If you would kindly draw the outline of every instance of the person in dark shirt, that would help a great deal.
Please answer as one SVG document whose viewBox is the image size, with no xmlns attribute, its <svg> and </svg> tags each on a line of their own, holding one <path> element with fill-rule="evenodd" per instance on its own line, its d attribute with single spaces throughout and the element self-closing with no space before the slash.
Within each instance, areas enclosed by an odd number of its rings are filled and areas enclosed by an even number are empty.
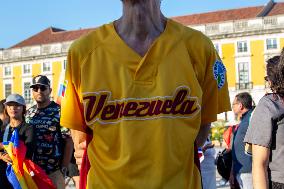
<svg viewBox="0 0 284 189">
<path fill-rule="evenodd" d="M 50 80 L 46 76 L 42 75 L 38 75 L 33 78 L 33 83 L 30 87 L 32 91 L 33 96 L 36 102 L 36 104 L 27 110 L 26 119 L 27 123 L 34 128 L 35 142 L 36 148 L 32 160 L 44 170 L 49 177 L 53 182 L 57 189 L 61 189 L 65 188 L 65 184 L 64 177 L 67 173 L 67 171 L 71 158 L 73 150 L 73 142 L 71 136 L 70 130 L 60 126 L 60 106 L 49 98 L 52 91 L 50 84 Z"/>
<path fill-rule="evenodd" d="M 31 159 L 33 154 L 34 147 L 33 140 L 33 128 L 26 123 L 25 120 L 24 116 L 26 111 L 26 104 L 24 99 L 21 95 L 17 94 L 12 94 L 7 97 L 5 104 L 5 110 L 4 115 L 8 115 L 9 119 L 4 119 L 4 123 L 1 127 L 0 134 L 0 143 L 9 141 L 11 137 L 13 132 L 17 129 L 17 130 L 19 134 L 19 139 L 22 140 L 27 147 L 28 151 L 27 150 L 26 157 L 27 159 Z M 0 145 L 0 178 L 1 188 L 9 189 L 13 187 L 12 186 L 8 181 L 6 175 L 6 171 L 7 163 L 12 163 L 12 161 L 8 154 L 7 154 L 3 148 L 3 145 Z M 5 125 L 5 120 L 9 120 L 7 124 L 8 125 Z"/>
<path fill-rule="evenodd" d="M 252 189 L 252 157 L 245 153 L 245 144 L 243 141 L 249 126 L 249 121 L 251 114 L 253 110 L 253 102 L 252 98 L 250 94 L 246 92 L 243 92 L 236 95 L 232 105 L 232 109 L 240 121 L 237 130 L 234 132 L 232 148 L 232 167 L 230 181 L 231 184 L 234 185 L 234 178 L 236 178 L 239 185 L 241 189 Z"/>
<path fill-rule="evenodd" d="M 253 186 L 257 189 L 284 189 L 284 158 L 283 160 L 284 152 L 284 101 L 284 48 L 283 48 L 280 56 L 278 55 L 267 60 L 266 71 L 267 76 L 264 78 L 267 82 L 270 92 L 266 94 L 260 99 L 252 116 L 249 129 L 244 140 L 248 145 L 252 145 L 252 156 L 253 162 L 252 166 L 253 178 Z"/>
<path fill-rule="evenodd" d="M 4 99 L 0 101 L 0 153 L 1 155 L 3 151 L 4 153 L 2 142 L 2 130 L 4 133 L 5 127 L 8 123 L 8 117 L 5 113 L 5 107 L 4 103 L 6 102 L 6 99 Z M 0 161 L 0 182 L 3 187 L 8 189 L 12 188 L 11 184 L 8 181 L 5 173 L 6 171 L 7 163 L 1 160 Z"/>
<path fill-rule="evenodd" d="M 1 130 L 4 126 L 6 126 L 9 120 L 7 115 L 5 113 L 5 107 L 4 103 L 6 102 L 6 99 L 2 99 L 0 102 L 0 123 L 1 121 L 0 125 L 1 127 L 0 126 Z"/>
</svg>

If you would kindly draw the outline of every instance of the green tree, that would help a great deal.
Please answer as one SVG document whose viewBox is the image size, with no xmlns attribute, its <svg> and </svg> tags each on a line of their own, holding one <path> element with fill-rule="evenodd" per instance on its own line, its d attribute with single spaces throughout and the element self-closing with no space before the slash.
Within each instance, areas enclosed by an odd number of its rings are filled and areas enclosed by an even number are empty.
<svg viewBox="0 0 284 189">
<path fill-rule="evenodd" d="M 212 126 L 210 132 L 211 136 L 211 140 L 213 141 L 217 141 L 221 144 L 219 145 L 222 146 L 223 138 L 223 134 L 226 128 L 225 123 L 227 122 L 224 120 L 220 120 L 222 119 L 218 120 L 217 121 L 212 123 Z"/>
</svg>

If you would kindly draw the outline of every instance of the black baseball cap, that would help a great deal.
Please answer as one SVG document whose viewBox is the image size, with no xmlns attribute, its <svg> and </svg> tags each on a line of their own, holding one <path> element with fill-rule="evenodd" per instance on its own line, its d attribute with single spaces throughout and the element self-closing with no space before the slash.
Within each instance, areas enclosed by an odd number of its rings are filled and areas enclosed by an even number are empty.
<svg viewBox="0 0 284 189">
<path fill-rule="evenodd" d="M 35 76 L 32 80 L 32 85 L 29 87 L 32 88 L 36 85 L 42 85 L 50 87 L 50 80 L 44 75 L 39 75 Z"/>
</svg>

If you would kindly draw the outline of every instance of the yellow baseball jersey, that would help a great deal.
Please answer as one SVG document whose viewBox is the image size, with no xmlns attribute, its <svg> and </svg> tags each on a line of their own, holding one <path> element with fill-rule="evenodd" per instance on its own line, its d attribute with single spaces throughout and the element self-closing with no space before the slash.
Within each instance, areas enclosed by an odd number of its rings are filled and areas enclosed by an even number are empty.
<svg viewBox="0 0 284 189">
<path fill-rule="evenodd" d="M 69 51 L 65 82 L 67 89 L 62 99 L 61 118 L 61 125 L 74 129 L 84 131 L 88 126 L 93 132 L 93 139 L 87 147 L 87 151 L 91 166 L 87 178 L 87 188 L 105 189 L 116 188 L 155 189 L 159 188 L 168 189 L 201 189 L 200 172 L 194 162 L 194 142 L 201 125 L 215 121 L 218 113 L 230 110 L 228 91 L 226 77 L 226 70 L 215 51 L 211 41 L 200 32 L 181 25 L 169 19 L 164 32 L 158 37 L 146 54 L 143 58 L 127 45 L 116 32 L 113 23 L 104 25 L 73 43 Z"/>
</svg>

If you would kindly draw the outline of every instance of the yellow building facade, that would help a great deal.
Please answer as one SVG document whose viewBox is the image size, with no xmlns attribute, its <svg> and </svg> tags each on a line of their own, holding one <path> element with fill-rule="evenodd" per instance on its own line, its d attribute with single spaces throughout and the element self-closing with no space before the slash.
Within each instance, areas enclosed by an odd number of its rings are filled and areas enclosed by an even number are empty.
<svg viewBox="0 0 284 189">
<path fill-rule="evenodd" d="M 51 96 L 52 99 L 56 100 L 58 93 L 59 86 L 60 82 L 63 78 L 64 71 L 66 63 L 66 55 L 63 57 L 49 58 L 36 60 L 18 61 L 9 62 L 4 64 L 0 66 L 1 79 L 0 80 L 0 99 L 6 98 L 9 94 L 13 93 L 17 93 L 23 95 L 27 103 L 31 105 L 33 102 L 31 93 L 31 89 L 29 87 L 32 83 L 32 78 L 35 76 L 40 74 L 45 75 L 50 79 L 52 91 Z"/>
<path fill-rule="evenodd" d="M 265 93 L 265 80 L 264 82 L 266 60 L 271 57 L 280 54 L 281 50 L 284 46 L 284 3 L 275 3 L 271 2 L 264 6 L 252 7 L 206 13 L 202 13 L 198 15 L 189 15 L 171 18 L 185 25 L 200 31 L 210 37 L 226 67 L 231 101 L 237 93 L 247 91 L 251 93 L 256 103 Z M 8 49 L 4 49 L 0 50 L 0 100 L 12 93 L 18 93 L 24 96 L 28 103 L 32 103 L 31 91 L 29 87 L 32 81 L 32 77 L 41 74 L 45 75 L 50 78 L 52 86 L 52 98 L 56 100 L 59 88 L 59 84 L 63 77 L 65 69 L 67 63 L 66 59 L 68 49 L 73 41 L 93 29 L 66 31 L 54 28 L 49 28 Z M 250 12 L 250 15 L 245 18 L 243 12 Z M 39 40 L 45 38 L 52 39 L 48 42 Z M 235 15 L 234 19 L 228 16 Z M 61 39 L 58 35 L 62 35 Z"/>
</svg>

